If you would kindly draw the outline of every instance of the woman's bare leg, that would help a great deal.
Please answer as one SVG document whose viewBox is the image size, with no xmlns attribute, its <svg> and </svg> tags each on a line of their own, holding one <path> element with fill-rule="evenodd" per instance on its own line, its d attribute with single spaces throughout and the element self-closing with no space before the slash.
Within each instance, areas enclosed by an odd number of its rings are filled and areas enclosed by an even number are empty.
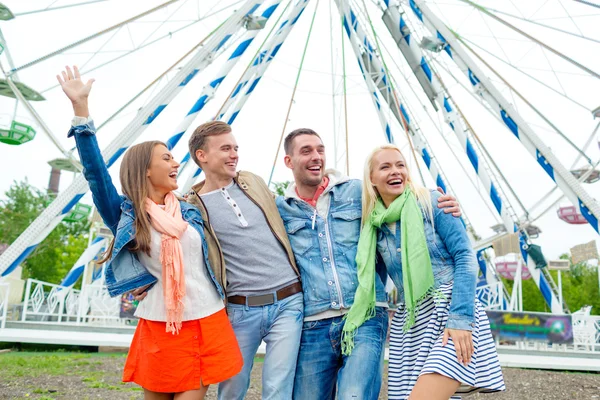
<svg viewBox="0 0 600 400">
<path fill-rule="evenodd" d="M 207 392 L 209 386 L 204 386 L 201 381 L 200 385 L 201 385 L 200 389 L 196 390 L 186 391 L 187 392 L 176 393 L 174 397 L 174 400 L 203 400 Z"/>
<path fill-rule="evenodd" d="M 448 400 L 456 391 L 460 387 L 460 382 L 436 373 L 431 373 L 422 375 L 419 377 L 409 397 L 409 400 Z"/>
<path fill-rule="evenodd" d="M 144 388 L 144 400 L 173 400 L 174 396 L 172 393 L 166 393 L 154 392 Z"/>
</svg>

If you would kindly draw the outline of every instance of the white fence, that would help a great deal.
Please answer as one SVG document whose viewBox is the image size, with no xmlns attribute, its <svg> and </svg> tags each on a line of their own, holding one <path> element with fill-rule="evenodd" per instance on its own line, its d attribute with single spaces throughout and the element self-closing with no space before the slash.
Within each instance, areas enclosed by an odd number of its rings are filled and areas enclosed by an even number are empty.
<svg viewBox="0 0 600 400">
<path fill-rule="evenodd" d="M 120 298 L 111 298 L 104 285 L 86 285 L 82 291 L 71 288 L 44 282 L 29 278 L 26 285 L 22 316 L 22 322 L 33 322 L 51 324 L 69 324 L 103 326 L 125 326 L 129 325 L 130 320 L 120 318 Z"/>
<path fill-rule="evenodd" d="M 10 284 L 6 283 L 0 282 L 0 329 L 5 327 L 7 316 L 9 296 Z"/>
<path fill-rule="evenodd" d="M 500 282 L 490 285 L 480 286 L 476 288 L 476 297 L 486 310 L 501 310 L 504 299 L 502 287 L 502 283 Z"/>
</svg>

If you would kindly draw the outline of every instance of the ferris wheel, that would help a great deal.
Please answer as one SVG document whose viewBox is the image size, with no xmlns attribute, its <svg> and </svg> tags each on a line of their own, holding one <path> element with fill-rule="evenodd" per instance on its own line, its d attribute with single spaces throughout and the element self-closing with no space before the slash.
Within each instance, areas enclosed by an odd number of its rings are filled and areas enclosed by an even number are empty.
<svg viewBox="0 0 600 400">
<path fill-rule="evenodd" d="M 114 0 L 44 1 L 22 3 L 5 1 L 0 4 L 0 102 L 5 118 L 0 120 L 1 154 L 15 150 L 15 159 L 37 170 L 45 159 L 36 164 L 24 152 L 53 155 L 52 167 L 77 173 L 81 167 L 63 135 L 66 111 L 59 111 L 60 88 L 51 80 L 64 64 L 78 64 L 83 75 L 96 77 L 94 113 L 104 157 L 110 168 L 135 141 L 162 139 L 181 160 L 180 191 L 185 192 L 202 177 L 181 142 L 199 123 L 215 118 L 232 124 L 242 148 L 243 166 L 260 173 L 269 183 L 290 179 L 278 155 L 283 135 L 293 127 L 316 126 L 329 147 L 330 166 L 359 177 L 367 151 L 385 141 L 398 144 L 424 184 L 454 193 L 463 206 L 463 221 L 478 252 L 482 278 L 498 308 L 523 309 L 519 297 L 521 279 L 533 279 L 552 313 L 569 311 L 546 267 L 547 259 L 538 245 L 547 234 L 556 244 L 569 236 L 596 239 L 600 206 L 597 201 L 600 155 L 598 147 L 600 75 L 598 70 L 600 6 L 588 1 L 538 1 L 500 4 L 487 0 L 337 0 L 333 2 L 298 0 L 201 1 L 197 0 L 139 1 L 123 7 Z M 43 213 L 0 257 L 1 276 L 13 271 L 64 218 L 87 218 L 90 211 L 81 201 L 87 191 L 87 182 L 77 174 L 70 186 L 59 194 Z M 103 245 L 96 239 L 78 263 L 86 263 Z M 514 280 L 513 294 L 509 297 L 500 276 Z M 27 39 L 31 26 L 45 27 L 43 35 Z M 74 269 L 65 282 L 72 283 L 82 271 Z"/>
</svg>

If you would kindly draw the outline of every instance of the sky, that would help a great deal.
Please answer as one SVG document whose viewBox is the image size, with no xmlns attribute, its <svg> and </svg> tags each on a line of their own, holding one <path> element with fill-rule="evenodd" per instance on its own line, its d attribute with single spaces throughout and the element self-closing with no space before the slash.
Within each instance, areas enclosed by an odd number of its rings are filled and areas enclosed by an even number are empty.
<svg viewBox="0 0 600 400">
<path fill-rule="evenodd" d="M 350 177 L 361 178 L 365 158 L 372 148 L 385 142 L 381 125 L 348 40 L 342 41 L 341 21 L 334 2 L 312 0 L 232 127 L 240 147 L 239 169 L 254 171 L 268 181 L 273 169 L 273 182 L 292 180 L 291 172 L 284 166 L 282 152 L 275 156 L 281 135 L 300 127 L 309 127 L 320 133 L 327 147 L 327 166 L 345 170 L 347 156 Z M 184 55 L 240 5 L 240 1 L 180 0 L 135 22 L 19 70 L 17 79 L 45 95 L 46 101 L 31 103 L 64 149 L 73 149 L 74 142 L 66 137 L 72 113 L 68 100 L 56 85 L 55 75 L 66 65 L 78 64 L 85 79 L 96 79 L 90 98 L 91 112 L 98 126 Z M 599 106 L 600 81 L 460 0 L 427 1 L 435 12 L 517 90 L 577 146 L 583 148 L 598 123 L 589 111 Z M 534 242 L 541 245 L 548 259 L 554 259 L 576 244 L 597 240 L 598 234 L 588 225 L 569 225 L 557 218 L 556 207 L 549 207 L 560 197 L 551 180 L 520 142 L 473 96 L 468 80 L 452 63 L 445 53 L 428 53 L 437 61 L 432 65 L 442 77 L 449 91 L 508 183 L 500 184 L 516 215 L 522 218 L 527 210 L 533 219 L 546 207 L 551 209 L 534 222 L 543 232 Z M 380 19 L 382 12 L 374 1 L 351 1 L 354 8 L 368 11 L 384 60 L 415 125 L 423 133 L 471 224 L 482 238 L 492 236 L 491 226 L 499 222 L 471 167 L 465 153 L 440 112 L 436 113 Z M 13 21 L 0 21 L 0 26 L 15 67 L 19 67 L 165 2 L 156 0 L 106 1 L 4 1 L 17 16 Z M 600 9 L 574 2 L 535 0 L 525 2 L 480 0 L 481 4 L 505 13 L 497 15 L 598 73 L 600 48 Z M 0 145 L 1 168 L 0 193 L 4 193 L 15 180 L 26 179 L 38 188 L 47 188 L 50 168 L 46 162 L 63 156 L 24 107 L 17 106 L 16 120 L 33 123 L 39 133 L 33 141 L 20 146 Z M 234 47 L 230 48 L 192 80 L 135 142 L 168 139 L 196 100 L 202 88 L 211 81 Z M 578 153 L 490 70 L 482 65 L 484 72 L 568 169 L 574 165 Z M 180 160 L 187 151 L 186 141 L 194 127 L 214 117 L 264 39 L 287 3 L 283 2 L 172 153 Z M 177 72 L 180 64 L 97 133 L 101 149 L 106 147 L 128 125 L 139 109 L 149 102 Z M 408 158 L 414 175 L 421 169 L 426 186 L 435 187 L 421 159 L 415 163 L 406 136 L 389 111 L 385 111 L 398 144 Z M 16 101 L 0 97 L 0 126 L 12 120 Z M 404 8 L 415 38 L 427 35 L 408 7 Z M 598 140 L 593 136 L 586 153 L 594 162 L 600 159 Z M 598 199 L 600 183 L 583 185 L 591 196 Z M 531 23 L 532 21 L 593 39 L 587 40 Z M 65 190 L 75 176 L 63 172 L 60 190 Z M 26 12 L 78 3 L 90 4 L 35 13 Z M 127 51 L 165 36 L 160 40 L 124 57 Z M 118 186 L 118 161 L 110 171 Z M 9 70 L 6 52 L 0 58 L 2 66 Z M 293 101 L 294 82 L 299 79 Z M 559 205 L 571 204 L 563 197 Z M 92 203 L 89 194 L 82 202 Z M 307 41 L 303 65 L 299 68 Z M 314 14 L 313 30 L 308 36 Z"/>
</svg>

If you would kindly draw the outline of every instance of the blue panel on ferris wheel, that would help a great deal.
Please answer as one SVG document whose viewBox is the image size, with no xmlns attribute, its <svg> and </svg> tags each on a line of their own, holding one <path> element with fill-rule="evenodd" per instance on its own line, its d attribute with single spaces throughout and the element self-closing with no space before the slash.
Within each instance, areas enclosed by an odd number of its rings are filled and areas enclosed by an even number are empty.
<svg viewBox="0 0 600 400">
<path fill-rule="evenodd" d="M 303 7 L 300 11 L 300 13 L 298 15 L 291 23 L 293 26 L 296 23 L 304 11 L 304 9 Z"/>
<path fill-rule="evenodd" d="M 422 57 L 421 62 L 421 67 L 423 70 L 427 77 L 430 82 L 432 81 L 432 74 L 431 70 L 424 57 Z"/>
<path fill-rule="evenodd" d="M 542 294 L 547 304 L 551 307 L 552 305 L 552 293 L 549 285 L 544 275 L 540 274 L 539 287 Z"/>
<path fill-rule="evenodd" d="M 192 108 L 188 113 L 187 115 L 193 114 L 198 112 L 203 108 L 207 101 L 208 97 L 207 95 L 204 95 L 198 99 Z"/>
<path fill-rule="evenodd" d="M 280 25 L 279 30 L 280 30 L 287 24 L 288 24 L 289 21 L 287 20 L 285 21 Z"/>
<path fill-rule="evenodd" d="M 126 148 L 119 148 L 115 153 L 108 161 L 106 165 L 109 169 L 119 157 L 125 152 Z"/>
<path fill-rule="evenodd" d="M 389 125 L 386 125 L 386 136 L 389 143 L 392 143 L 392 139 L 391 132 Z"/>
<path fill-rule="evenodd" d="M 439 174 L 436 181 L 437 186 L 441 188 L 442 188 L 445 194 L 446 190 L 446 186 L 445 183 Z M 464 225 L 464 220 L 463 223 Z"/>
<path fill-rule="evenodd" d="M 402 34 L 408 45 L 410 45 L 410 34 L 408 34 L 404 35 L 404 30 L 403 28 L 407 25 L 402 17 L 400 19 L 399 29 L 400 27 L 400 33 Z"/>
<path fill-rule="evenodd" d="M 63 209 L 60 214 L 63 215 L 68 213 L 79 201 L 84 195 L 85 193 L 81 194 L 79 194 L 74 197 Z"/>
<path fill-rule="evenodd" d="M 171 150 L 173 149 L 185 132 L 186 131 L 182 132 L 181 132 L 171 137 L 166 143 L 168 149 Z"/>
<path fill-rule="evenodd" d="M 468 139 L 466 149 L 467 155 L 476 172 L 478 172 L 478 158 L 474 148 L 473 148 L 472 144 Z"/>
<path fill-rule="evenodd" d="M 450 122 L 449 123 L 449 124 L 452 130 L 454 131 L 455 130 L 455 126 L 454 123 Z"/>
<path fill-rule="evenodd" d="M 239 83 L 230 97 L 231 98 L 235 97 L 239 92 L 247 81 L 244 82 L 240 83 Z"/>
<path fill-rule="evenodd" d="M 444 97 L 444 108 L 445 108 L 447 112 L 451 112 L 452 110 L 452 109 L 451 105 L 450 105 L 447 97 Z"/>
<path fill-rule="evenodd" d="M 218 78 L 210 82 L 209 85 L 214 88 L 215 88 L 222 83 L 222 82 L 225 78 L 224 76 L 219 78 Z"/>
<path fill-rule="evenodd" d="M 282 43 L 281 43 L 276 46 L 275 47 L 269 56 L 269 60 L 270 59 L 274 58 L 280 49 L 282 45 Z"/>
<path fill-rule="evenodd" d="M 253 40 L 253 38 L 250 38 L 239 44 L 235 50 L 228 59 L 232 59 L 241 56 L 245 51 L 251 43 Z"/>
<path fill-rule="evenodd" d="M 246 15 L 251 15 L 249 14 L 255 13 L 253 12 L 257 10 L 260 5 L 261 4 L 255 4 L 248 12 Z"/>
<path fill-rule="evenodd" d="M 199 71 L 198 69 L 194 69 L 180 84 L 179 86 L 184 86 L 188 84 L 191 80 Z"/>
<path fill-rule="evenodd" d="M 498 194 L 496 187 L 492 184 L 490 191 L 490 196 L 493 203 L 498 213 L 501 213 L 502 207 L 502 201 Z"/>
<path fill-rule="evenodd" d="M 598 232 L 599 227 L 598 224 L 598 220 L 589 210 L 579 198 L 578 199 L 578 203 L 581 214 L 583 215 L 596 231 Z"/>
<path fill-rule="evenodd" d="M 485 262 L 485 260 L 483 256 L 483 251 L 485 250 L 479 250 L 477 253 L 477 258 L 478 264 L 482 273 L 485 279 L 487 276 L 487 266 Z"/>
<path fill-rule="evenodd" d="M 430 168 L 431 164 L 431 158 L 426 148 L 422 149 L 422 157 L 427 167 Z"/>
<path fill-rule="evenodd" d="M 553 180 L 555 180 L 553 167 L 549 164 L 545 157 L 536 149 L 536 157 L 538 162 L 547 173 Z"/>
<path fill-rule="evenodd" d="M 253 91 L 259 82 L 261 78 L 262 77 L 259 77 L 255 79 L 248 90 L 246 94 L 253 92 Z"/>
<path fill-rule="evenodd" d="M 400 109 L 405 119 L 407 124 L 409 125 L 410 123 L 410 118 L 409 118 L 407 113 L 403 105 L 401 103 L 400 108 Z"/>
<path fill-rule="evenodd" d="M 181 164 L 182 163 L 186 163 L 184 162 L 190 161 L 188 160 L 192 157 L 191 156 L 189 152 L 187 153 L 186 154 L 182 160 Z"/>
<path fill-rule="evenodd" d="M 194 173 L 193 177 L 195 178 L 199 176 L 201 174 L 202 170 L 201 168 L 198 168 L 196 172 Z"/>
<path fill-rule="evenodd" d="M 235 112 L 234 112 L 230 118 L 227 123 L 230 125 L 232 124 L 238 115 L 240 111 L 239 110 Z"/>
<path fill-rule="evenodd" d="M 356 16 L 352 10 L 350 10 L 350 15 L 352 26 L 355 26 L 356 22 Z"/>
<path fill-rule="evenodd" d="M 453 56 L 450 45 L 442 34 L 438 31 L 436 31 L 437 35 L 437 37 L 445 43 L 444 49 L 451 58 L 453 58 Z"/>
<path fill-rule="evenodd" d="M 468 75 L 471 82 L 473 86 L 474 86 L 481 82 L 480 81 L 470 69 L 468 69 Z"/>
<path fill-rule="evenodd" d="M 6 276 L 15 270 L 31 253 L 35 250 L 38 245 L 37 243 L 26 248 L 20 256 L 16 259 L 15 260 L 0 276 Z"/>
<path fill-rule="evenodd" d="M 349 38 L 351 35 L 351 33 L 350 28 L 347 22 L 347 20 L 344 16 L 343 23 L 344 29 L 345 29 L 348 36 Z"/>
<path fill-rule="evenodd" d="M 152 114 L 151 113 L 145 123 L 145 125 L 147 125 L 151 124 L 166 107 L 166 104 L 162 104 L 164 105 L 159 105 Z"/>
<path fill-rule="evenodd" d="M 60 286 L 68 287 L 74 284 L 79 278 L 83 272 L 84 268 L 84 266 L 82 265 L 70 271 L 60 284 Z"/>
<path fill-rule="evenodd" d="M 218 51 L 229 39 L 229 38 L 233 35 L 229 34 L 227 35 L 226 35 L 213 51 Z"/>
<path fill-rule="evenodd" d="M 510 116 L 503 110 L 501 110 L 501 116 L 503 121 L 511 131 L 519 139 L 519 135 L 518 126 Z"/>
<path fill-rule="evenodd" d="M 422 12 L 418 7 L 414 1 L 415 0 L 410 0 L 410 6 L 413 11 L 420 20 L 423 21 L 423 17 Z"/>
<path fill-rule="evenodd" d="M 278 7 L 279 3 L 273 5 L 268 8 L 263 12 L 262 17 L 269 18 L 273 14 L 277 7 Z"/>
</svg>

